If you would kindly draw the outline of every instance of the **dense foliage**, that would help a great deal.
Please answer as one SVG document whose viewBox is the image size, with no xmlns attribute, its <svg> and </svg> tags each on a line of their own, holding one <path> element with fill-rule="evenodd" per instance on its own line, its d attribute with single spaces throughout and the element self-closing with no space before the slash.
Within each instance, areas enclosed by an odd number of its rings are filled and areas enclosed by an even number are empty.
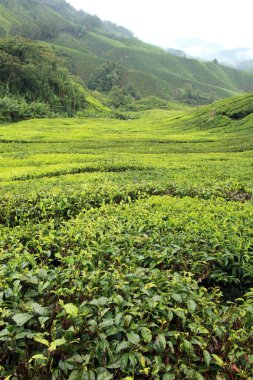
<svg viewBox="0 0 253 380">
<path fill-rule="evenodd" d="M 251 379 L 253 369 L 252 345 L 253 341 L 253 276 L 252 227 L 253 213 L 252 172 L 252 95 L 224 101 L 188 112 L 184 109 L 148 111 L 139 113 L 139 119 L 120 121 L 104 119 L 64 119 L 25 121 L 15 125 L 1 125 L 0 190 L 0 377 L 11 380 L 48 379 L 127 379 L 199 380 L 208 379 Z M 238 109 L 244 111 L 238 118 Z"/>
<path fill-rule="evenodd" d="M 88 98 L 88 93 L 77 79 L 70 75 L 68 71 L 63 66 L 63 61 L 49 45 L 40 44 L 32 41 L 20 38 L 0 39 L 0 94 L 2 98 L 0 100 L 0 118 L 6 120 L 16 120 L 34 117 L 51 116 L 53 113 L 58 114 L 72 116 L 77 112 L 86 108 L 90 105 L 86 98 Z"/>
<path fill-rule="evenodd" d="M 114 63 L 110 62 L 105 62 L 93 73 L 89 79 L 88 83 L 88 87 L 92 90 L 96 90 L 104 92 L 109 92 L 112 88 L 114 86 L 119 85 L 120 81 L 120 70 L 118 66 Z"/>
</svg>

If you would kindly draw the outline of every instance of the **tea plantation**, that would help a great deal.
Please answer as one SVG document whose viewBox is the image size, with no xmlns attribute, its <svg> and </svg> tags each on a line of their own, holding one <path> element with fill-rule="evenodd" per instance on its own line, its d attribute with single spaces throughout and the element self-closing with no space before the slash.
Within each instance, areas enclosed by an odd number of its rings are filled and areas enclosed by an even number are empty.
<svg viewBox="0 0 253 380">
<path fill-rule="evenodd" d="M 253 379 L 253 137 L 253 95 L 247 95 L 226 100 L 188 112 L 159 110 L 139 112 L 130 120 L 92 119 L 55 119 L 33 120 L 0 125 L 0 379 L 67 379 L 71 380 L 148 379 L 176 380 L 191 379 Z"/>
</svg>

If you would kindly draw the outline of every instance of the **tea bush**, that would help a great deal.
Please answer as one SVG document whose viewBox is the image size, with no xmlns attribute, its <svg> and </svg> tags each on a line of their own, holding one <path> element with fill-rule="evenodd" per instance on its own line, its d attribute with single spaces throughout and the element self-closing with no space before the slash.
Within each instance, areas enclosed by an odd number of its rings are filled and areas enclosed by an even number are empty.
<svg viewBox="0 0 253 380">
<path fill-rule="evenodd" d="M 138 112 L 138 119 L 126 120 L 104 119 L 74 119 L 34 120 L 0 126 L 0 377 L 7 380 L 48 379 L 90 380 L 121 379 L 183 379 L 251 379 L 253 371 L 253 270 L 252 113 L 241 119 L 233 118 L 233 100 L 216 104 L 217 114 L 210 115 L 211 108 L 201 108 L 190 112 L 161 110 Z M 236 99 L 234 111 L 238 110 Z"/>
</svg>

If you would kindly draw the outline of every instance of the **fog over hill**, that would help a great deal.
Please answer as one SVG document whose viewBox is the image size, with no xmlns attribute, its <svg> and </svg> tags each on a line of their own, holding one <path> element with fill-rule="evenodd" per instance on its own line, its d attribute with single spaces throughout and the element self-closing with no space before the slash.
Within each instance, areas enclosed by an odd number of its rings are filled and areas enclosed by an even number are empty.
<svg viewBox="0 0 253 380">
<path fill-rule="evenodd" d="M 192 105 L 206 104 L 216 99 L 227 97 L 244 91 L 249 92 L 253 87 L 253 75 L 230 68 L 216 62 L 204 62 L 196 59 L 185 57 L 183 52 L 167 51 L 154 45 L 148 44 L 137 38 L 125 26 L 119 26 L 110 21 L 103 21 L 99 16 L 88 13 L 89 9 L 77 10 L 64 0 L 0 0 L 0 14 L 1 18 L 0 35 L 6 37 L 16 35 L 36 40 L 41 40 L 52 45 L 58 52 L 67 58 L 68 66 L 72 73 L 80 77 L 87 86 L 92 82 L 92 90 L 110 91 L 115 85 L 121 89 L 131 88 L 139 97 L 155 96 L 162 99 L 175 100 Z M 110 65 L 112 72 L 108 73 L 109 86 L 97 86 L 98 83 L 94 83 L 94 78 L 98 78 L 104 64 L 109 61 L 113 62 L 115 69 Z M 194 39 L 185 40 L 181 38 L 180 42 L 184 41 L 183 51 L 188 52 L 184 47 L 188 44 L 201 44 L 202 48 L 206 47 L 204 40 Z M 129 5 L 129 9 L 137 15 L 139 7 L 134 8 Z M 111 7 L 110 11 L 113 19 L 113 11 Z M 122 9 L 127 8 L 124 2 Z M 211 47 L 215 51 L 216 45 Z"/>
<path fill-rule="evenodd" d="M 104 20 L 109 20 L 124 26 L 133 31 L 134 35 L 143 41 L 157 45 L 165 49 L 175 49 L 170 53 L 178 55 L 175 51 L 182 50 L 188 56 L 208 60 L 218 59 L 221 63 L 244 69 L 251 66 L 248 60 L 253 58 L 251 50 L 253 49 L 251 26 L 252 0 L 241 0 L 240 4 L 226 0 L 221 1 L 217 0 L 203 2 L 199 0 L 177 0 L 177 2 L 166 2 L 162 0 L 157 0 L 154 7 L 153 2 L 148 3 L 143 0 L 136 1 L 132 0 L 124 1 L 108 0 L 104 3 L 99 0 L 69 0 L 67 1 L 77 8 L 98 16 Z"/>
</svg>

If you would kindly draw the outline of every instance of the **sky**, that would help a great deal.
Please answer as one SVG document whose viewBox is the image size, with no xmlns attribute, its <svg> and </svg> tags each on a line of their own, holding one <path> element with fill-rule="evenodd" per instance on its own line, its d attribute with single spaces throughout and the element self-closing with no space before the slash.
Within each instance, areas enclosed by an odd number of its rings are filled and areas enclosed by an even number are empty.
<svg viewBox="0 0 253 380">
<path fill-rule="evenodd" d="M 153 1 L 145 0 L 66 0 L 77 9 L 82 9 L 91 14 L 95 14 L 103 20 L 109 20 L 119 25 L 121 25 L 131 30 L 135 36 L 146 42 L 152 43 L 165 48 L 171 48 L 182 49 L 189 54 L 197 56 L 204 56 L 223 49 L 231 49 L 240 47 L 253 48 L 252 20 L 253 8 L 253 0 L 157 0 Z"/>
</svg>

